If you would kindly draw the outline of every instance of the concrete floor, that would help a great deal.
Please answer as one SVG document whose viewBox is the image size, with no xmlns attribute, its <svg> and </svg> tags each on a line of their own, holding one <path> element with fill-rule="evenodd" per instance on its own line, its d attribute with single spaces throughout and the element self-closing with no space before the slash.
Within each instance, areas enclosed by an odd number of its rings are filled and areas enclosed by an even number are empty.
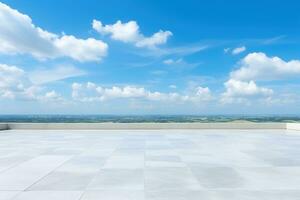
<svg viewBox="0 0 300 200">
<path fill-rule="evenodd" d="M 280 130 L 200 130 L 124 131 L 22 131 L 12 130 L 0 132 L 0 200 L 116 200 L 226 200 L 300 200 L 300 132 Z"/>
</svg>

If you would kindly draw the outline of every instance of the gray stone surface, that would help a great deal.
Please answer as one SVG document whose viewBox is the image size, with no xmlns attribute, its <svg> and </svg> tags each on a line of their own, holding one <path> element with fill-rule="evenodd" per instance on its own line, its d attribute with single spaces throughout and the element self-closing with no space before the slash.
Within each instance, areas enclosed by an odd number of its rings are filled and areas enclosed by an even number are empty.
<svg viewBox="0 0 300 200">
<path fill-rule="evenodd" d="M 200 199 L 213 200 L 255 200 L 259 199 L 268 200 L 295 200 L 300 199 L 300 132 L 289 130 L 237 130 L 219 129 L 217 130 L 72 130 L 9 130 L 0 132 L 0 200 L 48 200 L 92 200 L 96 199 L 115 200 L 196 200 Z"/>
</svg>

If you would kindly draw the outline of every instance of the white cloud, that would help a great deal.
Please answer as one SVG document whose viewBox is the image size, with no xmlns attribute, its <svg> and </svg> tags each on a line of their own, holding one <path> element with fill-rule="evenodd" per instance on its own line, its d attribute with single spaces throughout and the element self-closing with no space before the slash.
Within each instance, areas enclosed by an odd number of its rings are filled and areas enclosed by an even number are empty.
<svg viewBox="0 0 300 200">
<path fill-rule="evenodd" d="M 274 92 L 271 90 L 266 88 L 260 87 L 258 87 L 254 81 L 245 82 L 232 79 L 231 79 L 224 83 L 227 90 L 227 94 L 228 94 L 231 96 L 253 96 L 266 95 L 270 95 Z"/>
<path fill-rule="evenodd" d="M 199 98 L 200 97 L 201 99 L 210 100 L 212 98 L 210 90 L 208 87 L 197 87 L 196 90 L 195 96 Z"/>
<path fill-rule="evenodd" d="M 137 98 L 144 97 L 146 96 L 146 92 L 144 88 L 133 87 L 131 86 L 126 86 L 122 88 L 120 87 L 114 86 L 110 88 L 104 88 L 95 84 L 91 82 L 87 82 L 86 84 L 74 83 L 72 85 L 72 98 L 76 100 L 85 102 L 102 101 L 110 99 L 123 98 Z"/>
<path fill-rule="evenodd" d="M 206 88 L 199 87 L 195 89 L 194 93 L 188 95 L 184 95 L 177 93 L 163 93 L 155 91 L 153 92 L 146 89 L 142 87 L 126 86 L 122 87 L 114 86 L 110 88 L 106 88 L 102 87 L 90 82 L 84 84 L 76 83 L 72 83 L 72 95 L 73 99 L 79 101 L 84 102 L 88 102 L 103 101 L 113 99 L 141 99 L 151 101 L 170 101 L 178 103 L 191 102 L 197 103 L 201 102 L 205 102 L 211 100 L 212 98 L 210 90 Z"/>
<path fill-rule="evenodd" d="M 276 43 L 286 37 L 285 35 L 281 35 L 279 36 L 278 36 L 271 38 L 266 39 L 262 41 L 262 45 L 263 44 L 267 45 Z"/>
<path fill-rule="evenodd" d="M 226 90 L 222 95 L 221 102 L 224 103 L 243 102 L 247 100 L 247 99 L 256 98 L 269 97 L 273 94 L 273 90 L 263 87 L 258 87 L 254 81 L 241 81 L 233 79 L 229 79 L 228 81 L 224 83 Z"/>
<path fill-rule="evenodd" d="M 141 32 L 140 34 L 140 29 L 136 21 L 130 21 L 126 23 L 122 23 L 119 19 L 115 24 L 107 25 L 103 25 L 101 21 L 95 20 L 93 20 L 92 25 L 94 29 L 98 32 L 103 35 L 110 35 L 111 38 L 115 40 L 121 41 L 127 43 L 132 43 L 136 45 L 134 46 L 141 47 L 154 48 L 158 46 L 158 45 L 165 44 L 170 36 L 173 34 L 169 31 L 163 31 L 161 30 L 155 33 L 151 36 L 149 37 L 145 37 Z"/>
<path fill-rule="evenodd" d="M 162 62 L 167 65 L 179 64 L 183 62 L 183 59 L 181 58 L 176 60 L 172 59 L 167 59 Z"/>
<path fill-rule="evenodd" d="M 175 69 L 191 69 L 195 67 L 196 67 L 201 64 L 200 62 L 196 63 L 190 63 L 181 58 L 177 58 L 179 59 L 167 59 L 163 61 L 163 64 L 171 66 L 173 66 L 178 67 Z"/>
<path fill-rule="evenodd" d="M 64 101 L 64 100 L 61 95 L 56 92 L 57 91 L 51 90 L 53 91 L 47 92 L 44 96 L 40 97 L 43 99 L 41 100 L 48 101 Z"/>
<path fill-rule="evenodd" d="M 294 93 L 282 93 L 274 97 L 269 97 L 263 100 L 265 101 L 261 102 L 266 104 L 265 105 L 269 106 L 276 105 L 290 105 L 294 104 L 294 105 L 299 102 L 300 102 L 300 96 L 298 94 Z"/>
<path fill-rule="evenodd" d="M 246 81 L 253 80 L 260 80 L 264 81 L 271 80 L 282 79 L 295 76 L 300 75 L 300 61 L 298 60 L 285 61 L 278 57 L 269 57 L 263 53 L 259 52 L 257 53 L 250 53 L 241 61 L 239 69 L 235 70 L 236 71 L 231 72 L 230 77 L 234 79 Z"/>
<path fill-rule="evenodd" d="M 7 54 L 29 54 L 39 59 L 46 59 L 62 57 L 69 57 L 75 60 L 83 62 L 86 61 L 100 61 L 107 53 L 108 45 L 102 41 L 91 38 L 85 39 L 79 39 L 71 35 L 65 35 L 61 36 L 44 30 L 34 25 L 30 17 L 0 2 L 0 53 Z"/>
<path fill-rule="evenodd" d="M 239 47 L 233 48 L 234 49 L 227 47 L 229 48 L 224 48 L 224 52 L 225 54 L 230 53 L 233 55 L 236 55 L 241 53 L 247 50 L 248 49 L 244 46 Z"/>
<path fill-rule="evenodd" d="M 207 45 L 190 45 L 188 46 L 184 46 L 169 48 L 164 49 L 160 49 L 158 50 L 158 54 L 163 55 L 170 55 L 174 54 L 175 55 L 179 55 L 183 56 L 192 54 L 197 53 L 201 51 L 205 50 L 210 47 Z"/>
<path fill-rule="evenodd" d="M 164 31 L 160 30 L 159 32 L 155 33 L 150 37 L 146 37 L 141 40 L 139 40 L 136 44 L 137 47 L 145 47 L 152 48 L 157 46 L 158 45 L 165 44 L 170 36 L 172 36 L 172 33 L 169 31 Z"/>
<path fill-rule="evenodd" d="M 102 41 L 94 39 L 95 38 L 82 39 L 78 39 L 75 37 L 71 35 L 65 35 L 60 38 L 55 40 L 54 43 L 56 46 L 60 51 L 62 55 L 70 57 L 74 59 L 82 62 L 87 61 L 100 61 L 107 53 L 108 45 Z"/>
<path fill-rule="evenodd" d="M 242 59 L 238 64 L 239 68 L 235 70 L 230 73 L 230 79 L 224 83 L 226 90 L 222 95 L 222 101 L 226 103 L 227 102 L 234 102 L 238 101 L 243 102 L 254 97 L 257 99 L 263 100 L 265 103 L 269 102 L 269 103 L 277 101 L 279 98 L 273 95 L 273 90 L 265 87 L 261 87 L 257 86 L 256 81 L 267 81 L 284 79 L 300 75 L 300 61 L 298 60 L 285 61 L 278 57 L 269 57 L 264 53 L 259 52 L 257 53 L 251 53 Z M 282 96 L 285 94 L 279 94 Z"/>
<path fill-rule="evenodd" d="M 172 84 L 173 85 L 169 85 L 169 88 L 173 89 L 177 89 L 177 86 Z"/>
<path fill-rule="evenodd" d="M 0 64 L 0 88 L 3 89 L 9 88 L 12 87 L 16 89 L 21 89 L 25 86 L 23 84 L 28 82 L 28 81 L 25 77 L 25 72 L 21 69 L 15 66 L 9 66 L 4 64 Z"/>
<path fill-rule="evenodd" d="M 145 56 L 151 56 L 158 57 L 172 55 L 180 56 L 184 56 L 194 54 L 207 49 L 210 46 L 206 45 L 189 45 L 185 46 L 176 47 L 168 48 L 156 48 L 155 51 L 151 50 L 146 52 L 142 52 L 142 53 L 138 51 L 136 52 L 138 55 Z"/>
<path fill-rule="evenodd" d="M 56 100 L 61 99 L 58 94 L 54 91 L 43 93 L 43 88 L 40 87 L 35 85 L 31 82 L 27 76 L 27 74 L 21 69 L 15 66 L 11 66 L 3 64 L 0 64 L 0 98 L 12 99 L 31 100 Z"/>
<path fill-rule="evenodd" d="M 130 21 L 126 23 L 122 23 L 121 21 L 118 21 L 114 24 L 110 25 L 106 25 L 104 26 L 101 21 L 95 20 L 93 20 L 92 25 L 93 29 L 94 29 L 101 34 L 105 35 L 110 34 L 112 39 L 124 42 L 135 42 L 141 39 L 142 37 L 139 32 L 139 28 L 138 24 L 134 21 Z"/>
<path fill-rule="evenodd" d="M 86 74 L 86 72 L 75 67 L 71 65 L 60 65 L 50 69 L 41 69 L 33 71 L 29 73 L 29 78 L 33 83 L 38 85 L 65 79 L 75 77 L 81 76 Z"/>
<path fill-rule="evenodd" d="M 233 49 L 231 53 L 234 55 L 240 54 L 241 53 L 245 51 L 246 51 L 246 47 L 244 46 L 240 46 L 242 47 L 238 47 L 234 49 Z"/>
</svg>

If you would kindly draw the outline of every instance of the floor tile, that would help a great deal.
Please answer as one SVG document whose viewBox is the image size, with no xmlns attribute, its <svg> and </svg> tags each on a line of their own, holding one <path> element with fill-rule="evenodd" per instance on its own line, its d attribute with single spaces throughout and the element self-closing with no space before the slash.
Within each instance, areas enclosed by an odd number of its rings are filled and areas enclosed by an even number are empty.
<svg viewBox="0 0 300 200">
<path fill-rule="evenodd" d="M 204 167 L 195 167 L 190 169 L 192 170 L 192 171 L 195 176 L 198 180 L 200 185 L 204 188 L 211 189 L 234 189 L 232 188 L 238 189 L 243 187 L 245 183 L 245 181 L 238 173 L 234 168 L 226 167 L 212 167 L 208 168 Z"/>
<path fill-rule="evenodd" d="M 12 199 L 15 200 L 79 200 L 82 194 L 82 192 L 80 191 L 27 191 L 21 193 L 14 198 Z"/>
<path fill-rule="evenodd" d="M 107 200 L 144 200 L 144 191 L 142 190 L 98 190 L 96 191 L 86 191 L 80 200 L 102 200 L 100 199 Z"/>
<path fill-rule="evenodd" d="M 44 190 L 58 190 L 56 191 L 65 190 L 85 190 L 88 185 L 92 180 L 94 177 L 96 173 L 69 172 L 65 172 L 57 171 L 55 172 L 50 174 L 34 184 L 34 185 L 30 186 L 27 190 L 33 191 Z"/>
<path fill-rule="evenodd" d="M 93 180 L 89 185 L 87 189 L 90 190 L 115 189 L 127 189 L 140 190 L 144 190 L 144 174 L 143 170 L 139 169 L 104 169 L 99 172 L 99 173 Z"/>
<path fill-rule="evenodd" d="M 188 168 L 169 168 L 163 167 L 165 168 L 147 168 L 145 171 L 145 188 L 146 190 L 171 189 L 200 189 L 201 187 L 195 177 Z"/>
<path fill-rule="evenodd" d="M 256 168 L 236 168 L 237 172 L 245 179 L 243 186 L 244 189 L 269 190 L 282 190 L 287 189 L 285 190 L 291 189 L 300 190 L 300 167 L 260 167 Z"/>
<path fill-rule="evenodd" d="M 106 160 L 106 161 L 103 167 L 105 169 L 140 169 L 144 168 L 144 155 L 140 155 L 134 156 L 136 155 L 128 156 L 122 155 L 124 156 L 112 156 Z"/>
<path fill-rule="evenodd" d="M 210 198 L 209 193 L 205 190 L 191 190 L 173 189 L 161 189 L 157 190 L 153 190 L 147 191 L 145 193 L 146 200 L 203 200 L 210 200 Z"/>
<path fill-rule="evenodd" d="M 14 197 L 22 191 L 0 191 L 0 200 L 12 200 L 13 198 Z"/>
<path fill-rule="evenodd" d="M 13 130 L 0 132 L 0 200 L 10 200 L 12 196 L 17 195 L 15 199 L 51 199 L 78 200 L 83 193 L 82 199 L 132 199 L 163 200 L 167 199 L 178 200 L 194 200 L 198 199 L 213 200 L 255 200 L 259 199 L 268 200 L 300 200 L 300 161 L 299 157 L 300 135 L 296 133 L 282 130 L 221 130 L 87 130 Z"/>
<path fill-rule="evenodd" d="M 24 190 L 47 175 L 68 160 L 71 157 L 63 156 L 39 156 L 39 157 L 23 163 L 0 174 L 0 190 Z"/>
</svg>

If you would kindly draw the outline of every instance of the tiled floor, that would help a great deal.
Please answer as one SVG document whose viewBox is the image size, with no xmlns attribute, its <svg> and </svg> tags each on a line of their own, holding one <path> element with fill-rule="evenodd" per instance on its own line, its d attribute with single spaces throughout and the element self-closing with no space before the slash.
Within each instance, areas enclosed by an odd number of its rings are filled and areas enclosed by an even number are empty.
<svg viewBox="0 0 300 200">
<path fill-rule="evenodd" d="M 113 131 L 11 131 L 0 131 L 0 200 L 164 200 L 300 200 L 300 132 L 296 132 L 280 130 L 172 130 L 150 131 L 135 130 Z"/>
</svg>

